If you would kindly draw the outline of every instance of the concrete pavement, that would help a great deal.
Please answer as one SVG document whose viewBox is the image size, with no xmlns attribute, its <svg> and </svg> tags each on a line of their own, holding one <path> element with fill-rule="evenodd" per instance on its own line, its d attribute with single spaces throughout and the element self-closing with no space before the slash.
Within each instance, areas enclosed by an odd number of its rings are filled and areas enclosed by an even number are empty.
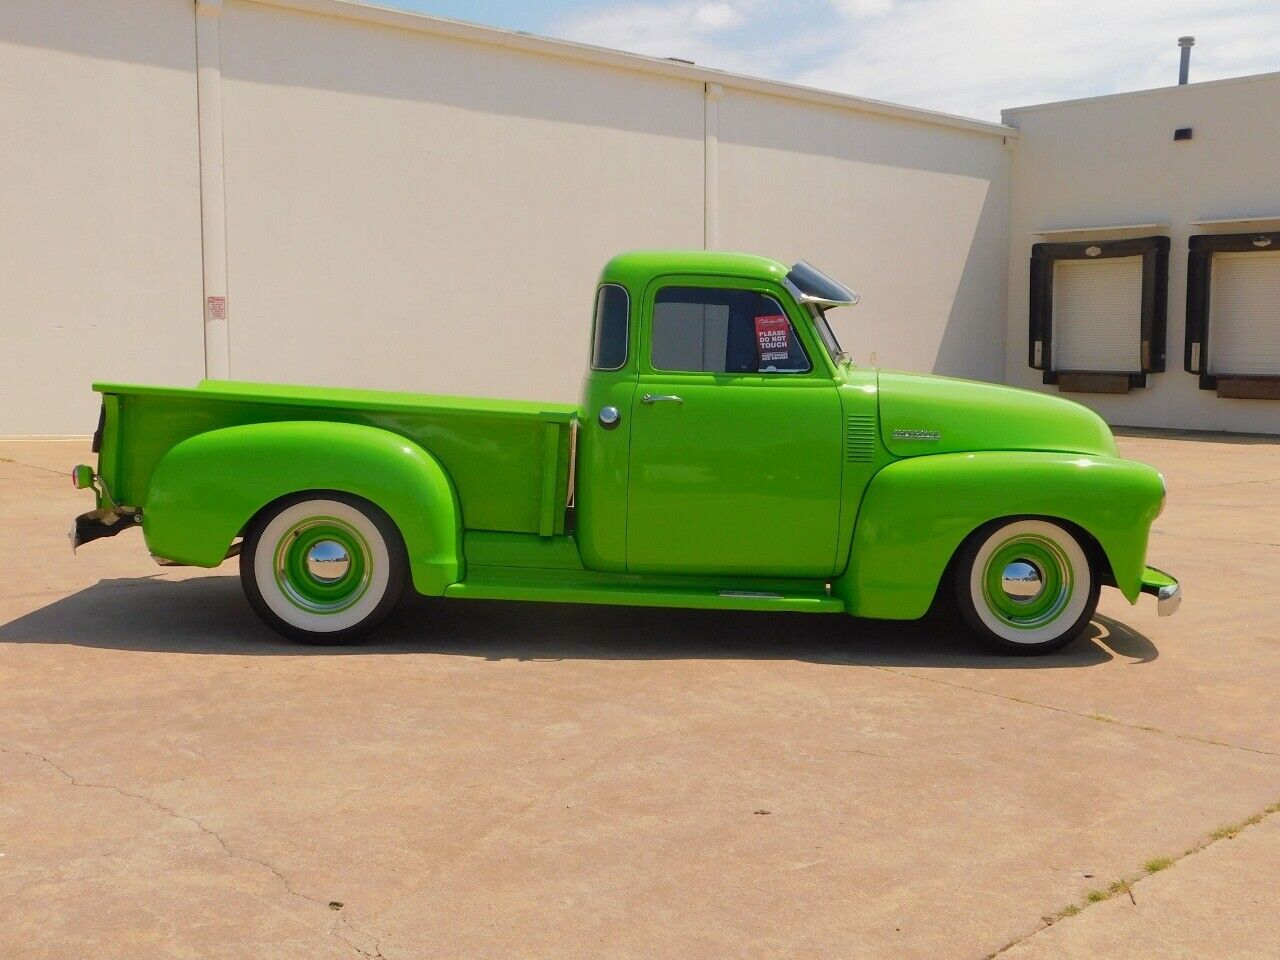
<svg viewBox="0 0 1280 960">
<path fill-rule="evenodd" d="M 1149 560 L 1181 577 L 1186 598 L 1178 617 L 1158 620 L 1150 597 L 1134 608 L 1109 589 L 1089 634 L 1057 655 L 1032 661 L 991 657 L 934 624 L 887 624 L 838 618 L 411 600 L 367 647 L 318 651 L 281 642 L 248 611 L 232 563 L 216 571 L 156 567 L 133 532 L 86 546 L 72 559 L 64 533 L 89 499 L 71 488 L 65 471 L 90 455 L 79 443 L 0 443 L 0 539 L 10 565 L 0 615 L 0 956 L 69 957 L 854 957 L 1263 956 L 1280 903 L 1274 815 L 1214 842 L 1214 830 L 1259 814 L 1280 797 L 1280 445 L 1245 438 L 1121 437 L 1123 453 L 1160 467 L 1172 492 L 1153 537 Z M 1134 892 L 1086 905 L 1087 894 L 1124 878 Z M 1143 865 L 1161 856 L 1177 862 L 1147 877 Z"/>
<path fill-rule="evenodd" d="M 1011 947 L 1002 955 L 1008 960 L 1094 960 L 1098 958 L 1159 957 L 1168 960 L 1197 960 L 1230 957 L 1234 960 L 1273 960 L 1280 955 L 1280 928 L 1276 907 L 1277 864 L 1280 860 L 1280 816 L 1273 815 L 1235 836 L 1221 838 L 1196 854 L 1164 868 L 1089 907 L 1088 912 L 1073 915 Z"/>
</svg>

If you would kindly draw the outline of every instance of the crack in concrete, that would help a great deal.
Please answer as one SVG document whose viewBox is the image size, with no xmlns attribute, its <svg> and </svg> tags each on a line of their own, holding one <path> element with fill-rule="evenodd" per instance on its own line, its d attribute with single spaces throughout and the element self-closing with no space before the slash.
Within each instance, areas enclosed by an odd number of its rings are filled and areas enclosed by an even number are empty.
<svg viewBox="0 0 1280 960">
<path fill-rule="evenodd" d="M 1143 880 L 1203 851 L 1221 841 L 1234 838 L 1242 831 L 1258 824 L 1280 811 L 1280 802 L 1275 802 L 1256 813 L 1238 822 L 1214 831 L 1206 838 L 1188 848 L 1177 856 L 1165 858 L 1166 862 L 1156 867 L 1147 867 L 1145 873 L 1130 877 L 1122 877 L 1100 893 L 1092 892 L 1086 896 L 1083 904 L 1072 903 L 1053 914 L 1042 917 L 1041 925 L 986 956 L 983 960 L 993 960 L 1013 948 L 1033 938 L 1057 923 L 1079 915 L 1095 904 L 1105 902 L 1120 892 L 1127 893 L 1132 903 L 1137 906 L 1132 887 Z"/>
<path fill-rule="evenodd" d="M 1270 757 L 1280 757 L 1280 751 L 1273 751 L 1230 743 L 1213 738 L 1165 730 L 1156 726 L 1131 722 L 1098 713 L 1086 713 L 1010 695 L 937 678 L 925 676 L 890 667 L 871 665 L 875 669 L 914 679 L 946 686 L 965 691 L 1092 721 L 1106 723 L 1142 732 L 1154 734 L 1178 740 L 1220 747 Z"/>
<path fill-rule="evenodd" d="M 1213 483 L 1182 485 L 1178 487 L 1179 492 L 1195 490 L 1216 489 L 1222 487 L 1253 484 L 1261 484 L 1280 483 L 1280 477 L 1274 478 L 1267 478 L 1248 480 L 1228 481 Z"/>
<path fill-rule="evenodd" d="M 152 809 L 192 825 L 203 834 L 213 839 L 228 858 L 263 868 L 275 877 L 287 894 L 302 901 L 329 909 L 329 901 L 318 899 L 296 889 L 288 877 L 267 861 L 234 851 L 219 833 L 195 817 L 181 813 L 149 796 L 127 790 L 112 784 L 81 780 L 51 758 L 37 751 L 21 748 L 0 747 L 0 753 L 19 754 L 47 765 L 74 787 L 105 790 L 126 798 L 141 802 Z M 346 917 L 339 916 L 328 932 L 367 960 L 387 960 L 382 953 L 379 940 L 358 930 Z M 359 946 L 337 929 L 341 924 L 353 935 L 373 940 L 375 950 L 371 953 Z"/>
<path fill-rule="evenodd" d="M 0 458 L 0 462 L 5 462 L 45 473 L 55 477 L 64 477 L 69 475 L 69 471 L 62 471 L 35 464 L 28 463 L 14 458 Z"/>
<path fill-rule="evenodd" d="M 375 937 L 370 937 L 373 941 L 373 951 L 369 952 L 357 944 L 349 937 L 338 931 L 338 926 L 344 926 L 352 934 L 359 936 L 365 936 L 359 931 L 344 917 L 339 916 L 330 931 L 331 935 L 342 941 L 349 947 L 366 960 L 387 960 L 381 950 L 380 941 Z"/>
</svg>

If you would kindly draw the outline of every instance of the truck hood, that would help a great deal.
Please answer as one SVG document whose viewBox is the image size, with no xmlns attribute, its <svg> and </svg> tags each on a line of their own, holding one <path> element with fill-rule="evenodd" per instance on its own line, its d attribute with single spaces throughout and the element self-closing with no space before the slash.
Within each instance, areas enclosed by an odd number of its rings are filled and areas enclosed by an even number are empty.
<svg viewBox="0 0 1280 960">
<path fill-rule="evenodd" d="M 1103 419 L 1083 405 L 1056 396 L 988 383 L 917 374 L 881 371 L 877 379 L 882 438 L 889 451 L 898 457 L 981 450 L 1024 450 L 1061 452 L 1113 457 L 1118 455 L 1114 437 Z"/>
</svg>

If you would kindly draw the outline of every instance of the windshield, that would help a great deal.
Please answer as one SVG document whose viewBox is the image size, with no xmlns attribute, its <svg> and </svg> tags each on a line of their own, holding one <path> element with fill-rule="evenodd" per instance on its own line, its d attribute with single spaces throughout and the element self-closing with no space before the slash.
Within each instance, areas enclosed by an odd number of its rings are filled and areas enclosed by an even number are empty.
<svg viewBox="0 0 1280 960">
<path fill-rule="evenodd" d="M 828 310 L 837 306 L 857 304 L 859 296 L 851 289 L 826 275 L 805 261 L 798 261 L 787 274 L 786 282 L 798 301 L 806 306 L 813 317 L 815 326 L 826 349 L 835 363 L 840 364 L 851 363 L 851 358 L 842 348 L 827 319 L 826 314 Z"/>
<path fill-rule="evenodd" d="M 815 326 L 824 345 L 834 362 L 838 364 L 851 361 L 850 357 L 842 348 L 837 338 L 827 319 L 825 310 L 814 305 L 810 305 L 814 320 Z"/>
</svg>

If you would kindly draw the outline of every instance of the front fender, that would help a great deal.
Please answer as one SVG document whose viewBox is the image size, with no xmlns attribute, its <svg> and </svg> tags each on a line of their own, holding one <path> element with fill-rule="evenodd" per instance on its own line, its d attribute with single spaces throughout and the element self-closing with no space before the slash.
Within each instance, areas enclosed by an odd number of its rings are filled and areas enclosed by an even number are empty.
<svg viewBox="0 0 1280 960">
<path fill-rule="evenodd" d="M 199 434 L 176 445 L 164 456 L 152 476 L 143 512 L 143 530 L 149 550 L 158 556 L 194 566 L 214 567 L 223 561 L 232 542 L 259 510 L 280 497 L 307 490 L 334 490 L 365 498 L 384 510 L 399 529 L 406 545 L 414 586 L 421 594 L 436 595 L 461 578 L 461 512 L 454 487 L 440 463 L 419 445 L 399 435 L 378 428 L 341 422 L 285 421 L 228 427 Z"/>
<path fill-rule="evenodd" d="M 987 522 L 1009 516 L 1035 516 L 1070 521 L 1095 537 L 1109 562 L 1118 588 L 1133 603 L 1141 590 L 1149 528 L 1159 511 L 1164 494 L 1163 480 L 1156 470 L 1138 462 L 1116 458 L 1062 453 L 994 451 L 944 454 L 900 460 L 885 467 L 871 480 L 858 514 L 848 568 L 833 584 L 833 592 L 854 616 L 896 619 L 916 619 L 928 611 L 948 562 L 968 535 Z"/>
</svg>

